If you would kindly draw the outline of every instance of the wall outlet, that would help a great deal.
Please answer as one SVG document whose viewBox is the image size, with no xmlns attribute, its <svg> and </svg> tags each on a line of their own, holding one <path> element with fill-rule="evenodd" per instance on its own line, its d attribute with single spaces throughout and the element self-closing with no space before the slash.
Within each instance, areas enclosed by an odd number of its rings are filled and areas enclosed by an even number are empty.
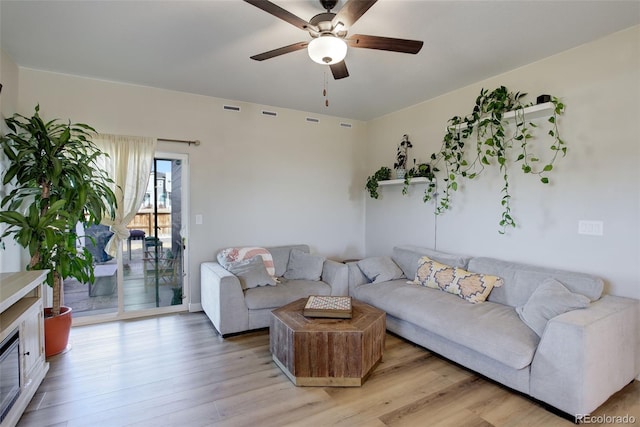
<svg viewBox="0 0 640 427">
<path fill-rule="evenodd" d="M 203 223 L 203 215 L 201 214 L 196 214 L 195 217 L 195 224 L 198 225 L 202 225 Z"/>
<path fill-rule="evenodd" d="M 599 236 L 603 236 L 603 221 L 580 220 L 578 224 L 578 234 L 587 235 Z"/>
</svg>

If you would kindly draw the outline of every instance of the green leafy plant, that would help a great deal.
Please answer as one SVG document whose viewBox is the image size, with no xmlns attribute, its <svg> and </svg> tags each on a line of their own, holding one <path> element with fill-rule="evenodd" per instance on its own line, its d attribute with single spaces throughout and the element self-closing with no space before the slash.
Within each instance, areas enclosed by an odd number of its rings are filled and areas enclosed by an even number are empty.
<svg viewBox="0 0 640 427">
<path fill-rule="evenodd" d="M 414 166 L 408 170 L 404 178 L 404 185 L 402 190 L 402 194 L 405 195 L 408 193 L 409 186 L 411 182 L 412 178 L 419 177 L 423 177 L 427 178 L 431 181 L 434 177 L 431 170 L 431 166 L 427 163 L 421 163 L 416 165 L 416 161 L 414 158 Z"/>
<path fill-rule="evenodd" d="M 378 181 L 389 180 L 391 176 L 391 169 L 383 166 L 371 176 L 370 175 L 367 179 L 366 187 L 372 199 L 379 199 L 378 188 Z"/>
<path fill-rule="evenodd" d="M 394 169 L 399 170 L 397 169 L 405 170 L 407 165 L 406 165 L 408 157 L 408 149 L 413 147 L 412 143 L 410 142 L 407 134 L 404 134 L 401 143 L 397 146 L 396 161 L 394 164 Z"/>
<path fill-rule="evenodd" d="M 96 164 L 98 157 L 105 154 L 91 142 L 91 136 L 96 130 L 85 124 L 60 123 L 57 119 L 46 122 L 39 116 L 39 105 L 31 118 L 16 114 L 4 121 L 12 133 L 0 137 L 0 145 L 10 163 L 2 178 L 3 185 L 11 184 L 13 188 L 1 201 L 0 223 L 8 225 L 0 238 L 11 236 L 23 247 L 27 248 L 31 257 L 27 270 L 48 269 L 47 282 L 53 289 L 53 316 L 60 314 L 62 280 L 72 276 L 82 282 L 94 283 L 93 257 L 87 248 L 78 249 L 77 223 L 81 222 L 87 225 L 98 224 L 105 215 L 115 218 L 116 198 L 110 186 L 113 182 Z"/>
<path fill-rule="evenodd" d="M 502 86 L 490 92 L 482 89 L 470 114 L 463 117 L 455 116 L 448 121 L 447 132 L 444 137 L 440 151 L 431 155 L 431 166 L 435 179 L 430 182 L 425 192 L 424 202 L 439 197 L 435 214 L 440 214 L 451 208 L 452 193 L 458 190 L 459 183 L 462 178 L 473 179 L 479 176 L 486 167 L 497 165 L 503 180 L 501 203 L 503 210 L 499 224 L 501 228 L 500 233 L 504 233 L 507 227 L 515 227 L 516 223 L 513 217 L 510 203 L 511 195 L 509 179 L 512 163 L 520 163 L 520 169 L 524 174 L 536 174 L 544 185 L 549 183 L 548 173 L 552 171 L 558 155 L 565 156 L 567 151 L 566 143 L 560 138 L 557 122 L 558 118 L 564 111 L 565 105 L 557 98 L 552 96 L 553 110 L 547 121 L 552 124 L 548 134 L 552 141 L 549 150 L 551 154 L 549 160 L 541 162 L 541 156 L 534 154 L 530 143 L 537 125 L 525 117 L 524 109 L 533 104 L 523 104 L 525 93 L 510 92 L 506 87 Z M 504 116 L 511 111 L 515 113 L 512 123 L 507 121 Z M 442 194 L 437 193 L 438 186 L 442 189 Z"/>
</svg>

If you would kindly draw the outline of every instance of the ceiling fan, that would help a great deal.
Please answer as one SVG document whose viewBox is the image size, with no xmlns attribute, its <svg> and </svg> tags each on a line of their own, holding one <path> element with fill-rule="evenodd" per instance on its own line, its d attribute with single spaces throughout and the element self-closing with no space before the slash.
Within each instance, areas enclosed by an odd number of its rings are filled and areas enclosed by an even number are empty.
<svg viewBox="0 0 640 427">
<path fill-rule="evenodd" d="M 318 63 L 329 65 L 335 79 L 340 79 L 350 76 L 344 61 L 348 47 L 373 49 L 415 54 L 419 52 L 423 45 L 422 41 L 411 40 L 358 34 L 347 37 L 348 29 L 378 0 L 348 0 L 337 13 L 330 12 L 336 5 L 338 0 L 319 0 L 326 12 L 315 15 L 308 22 L 267 0 L 244 0 L 260 9 L 309 33 L 312 38 L 309 42 L 300 42 L 255 55 L 250 58 L 260 61 L 307 48 L 310 58 Z"/>
</svg>

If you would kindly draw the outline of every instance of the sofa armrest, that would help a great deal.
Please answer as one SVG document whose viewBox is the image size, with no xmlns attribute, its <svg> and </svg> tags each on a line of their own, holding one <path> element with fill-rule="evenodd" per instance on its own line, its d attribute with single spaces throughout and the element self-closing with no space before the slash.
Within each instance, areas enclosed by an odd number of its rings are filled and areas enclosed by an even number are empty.
<svg viewBox="0 0 640 427">
<path fill-rule="evenodd" d="M 221 335 L 226 335 L 249 330 L 249 321 L 248 308 L 245 303 L 243 291 L 239 279 L 216 262 L 206 262 L 201 264 L 201 301 L 203 309 Z"/>
<path fill-rule="evenodd" d="M 585 309 L 574 310 L 551 319 L 547 325 L 531 364 L 530 393 L 532 397 L 543 401 L 567 413 L 577 417 L 588 414 L 596 409 L 612 395 L 633 380 L 638 374 L 637 354 L 639 343 L 638 332 L 639 301 L 627 298 L 605 296 Z"/>
<path fill-rule="evenodd" d="M 344 296 L 348 295 L 348 269 L 346 265 L 332 260 L 324 260 L 323 269 L 321 279 L 331 286 L 331 295 L 340 296 Z"/>
</svg>

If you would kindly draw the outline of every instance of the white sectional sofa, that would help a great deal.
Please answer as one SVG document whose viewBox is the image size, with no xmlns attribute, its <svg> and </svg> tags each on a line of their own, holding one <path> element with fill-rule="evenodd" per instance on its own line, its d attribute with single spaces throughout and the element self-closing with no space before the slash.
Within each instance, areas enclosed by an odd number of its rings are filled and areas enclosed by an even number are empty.
<svg viewBox="0 0 640 427">
<path fill-rule="evenodd" d="M 544 268 L 487 258 L 473 258 L 448 254 L 423 248 L 406 246 L 393 248 L 392 257 L 377 257 L 349 263 L 349 293 L 354 297 L 387 312 L 387 329 L 409 340 L 496 381 L 554 407 L 576 419 L 593 411 L 612 395 L 637 377 L 640 372 L 639 357 L 639 300 L 603 295 L 603 280 L 590 275 Z M 474 272 L 500 276 L 505 284 L 493 289 L 485 302 L 473 304 L 453 294 L 407 282 L 415 278 L 419 261 L 425 255 L 435 261 Z M 540 336 L 521 319 L 516 309 L 549 309 L 559 302 L 553 298 L 537 307 L 531 302 L 544 295 L 538 288 L 548 280 L 554 279 L 584 302 L 588 307 L 568 311 L 553 318 L 538 327 Z M 384 265 L 390 259 L 402 270 L 400 274 L 390 273 Z"/>
</svg>

